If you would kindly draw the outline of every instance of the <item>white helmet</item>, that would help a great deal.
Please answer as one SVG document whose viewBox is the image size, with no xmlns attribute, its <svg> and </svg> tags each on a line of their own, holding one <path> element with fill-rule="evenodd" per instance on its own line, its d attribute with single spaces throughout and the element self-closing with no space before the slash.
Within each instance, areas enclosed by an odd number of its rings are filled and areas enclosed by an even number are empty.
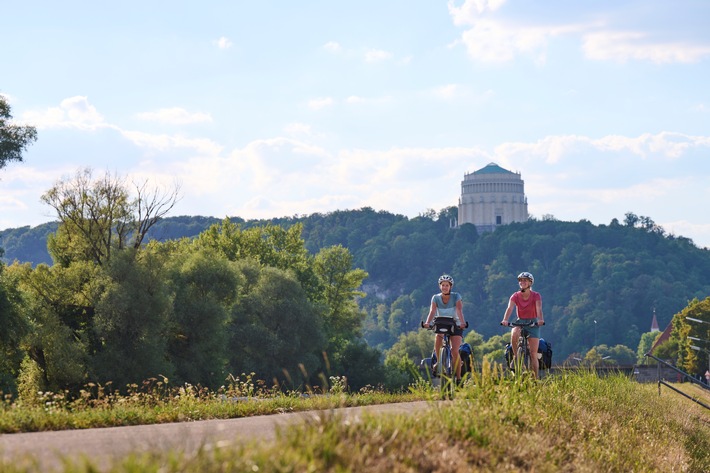
<svg viewBox="0 0 710 473">
<path fill-rule="evenodd" d="M 454 279 L 449 275 L 448 274 L 444 274 L 440 276 L 438 280 L 438 284 L 440 284 L 445 281 L 449 282 L 453 288 L 454 283 Z"/>
<path fill-rule="evenodd" d="M 535 284 L 534 283 L 534 279 L 533 275 L 529 272 L 523 271 L 525 272 L 521 272 L 517 277 L 518 280 L 522 279 L 526 279 L 530 280 L 531 285 Z"/>
</svg>

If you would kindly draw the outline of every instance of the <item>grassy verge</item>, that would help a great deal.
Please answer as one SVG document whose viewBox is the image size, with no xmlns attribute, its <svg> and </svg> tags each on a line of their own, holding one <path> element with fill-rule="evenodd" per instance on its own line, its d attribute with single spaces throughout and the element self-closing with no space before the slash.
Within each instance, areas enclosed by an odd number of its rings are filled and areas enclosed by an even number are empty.
<svg viewBox="0 0 710 473">
<path fill-rule="evenodd" d="M 130 385 L 126 394 L 111 392 L 100 386 L 90 385 L 74 399 L 69 399 L 66 393 L 38 393 L 37 398 L 29 401 L 12 402 L 8 399 L 0 405 L 0 433 L 11 433 L 123 426 L 216 419 L 236 418 L 259 415 L 400 402 L 422 399 L 421 393 L 412 392 L 395 394 L 372 389 L 365 389 L 358 393 L 346 393 L 341 379 L 331 378 L 328 389 L 308 394 L 275 392 L 256 388 L 248 375 L 241 379 L 237 379 L 227 388 L 214 392 L 188 385 L 174 388 L 168 387 L 163 381 L 149 380 L 142 386 Z"/>
<path fill-rule="evenodd" d="M 640 384 L 621 376 L 601 378 L 590 372 L 568 373 L 538 382 L 501 377 L 494 371 L 477 377 L 457 392 L 454 401 L 438 403 L 436 394 L 423 385 L 413 388 L 411 396 L 432 399 L 432 409 L 427 412 L 414 412 L 408 415 L 366 416 L 359 422 L 345 422 L 336 414 L 284 430 L 273 443 L 257 443 L 187 454 L 176 452 L 127 458 L 113 466 L 113 472 L 307 472 L 427 472 L 446 471 L 631 472 L 710 471 L 710 414 L 702 407 L 674 393 L 664 392 L 659 396 L 657 386 Z M 96 472 L 91 465 L 67 465 L 66 472 Z"/>
</svg>

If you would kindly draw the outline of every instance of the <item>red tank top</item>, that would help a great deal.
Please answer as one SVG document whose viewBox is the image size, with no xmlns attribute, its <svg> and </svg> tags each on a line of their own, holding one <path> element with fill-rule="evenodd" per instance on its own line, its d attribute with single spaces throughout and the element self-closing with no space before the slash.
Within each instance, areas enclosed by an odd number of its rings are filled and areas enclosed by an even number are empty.
<svg viewBox="0 0 710 473">
<path fill-rule="evenodd" d="M 511 299 L 514 303 L 517 309 L 517 316 L 521 319 L 533 319 L 538 317 L 536 309 L 536 302 L 541 301 L 541 297 L 540 293 L 530 290 L 530 297 L 526 300 L 523 299 L 522 294 L 518 291 L 511 296 Z"/>
</svg>

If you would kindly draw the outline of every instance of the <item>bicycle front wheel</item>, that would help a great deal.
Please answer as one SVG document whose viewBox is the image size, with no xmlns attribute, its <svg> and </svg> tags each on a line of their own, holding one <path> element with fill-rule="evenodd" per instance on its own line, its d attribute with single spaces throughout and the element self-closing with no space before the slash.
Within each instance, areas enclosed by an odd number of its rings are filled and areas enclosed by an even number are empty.
<svg viewBox="0 0 710 473">
<path fill-rule="evenodd" d="M 437 373 L 440 378 L 449 377 L 451 376 L 451 358 L 449 349 L 445 346 L 440 349 L 437 367 Z"/>
<path fill-rule="evenodd" d="M 525 344 L 521 342 L 518 346 L 517 353 L 517 357 L 516 368 L 518 372 L 517 374 L 520 374 L 524 371 L 528 369 L 528 362 L 526 349 Z"/>
<path fill-rule="evenodd" d="M 529 349 L 527 343 L 523 343 L 525 344 L 522 344 L 521 349 L 520 349 L 522 353 L 518 353 L 521 358 L 523 365 L 523 369 L 528 372 L 531 368 L 530 358 L 530 354 Z"/>
</svg>

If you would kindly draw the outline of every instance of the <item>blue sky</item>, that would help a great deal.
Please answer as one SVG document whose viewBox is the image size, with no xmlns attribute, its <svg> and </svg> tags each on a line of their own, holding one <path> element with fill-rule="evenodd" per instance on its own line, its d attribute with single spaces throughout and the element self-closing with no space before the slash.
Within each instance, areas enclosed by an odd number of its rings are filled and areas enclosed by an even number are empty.
<svg viewBox="0 0 710 473">
<path fill-rule="evenodd" d="M 109 172 L 164 189 L 180 182 L 182 197 L 170 215 L 238 216 L 245 218 L 269 218 L 368 207 L 411 216 L 457 204 L 463 176 L 492 162 L 522 174 L 532 216 L 605 224 L 630 212 L 651 218 L 670 233 L 691 238 L 700 246 L 710 247 L 710 217 L 705 207 L 710 198 L 710 3 L 704 0 L 570 1 L 517 0 L 195 1 L 56 2 L 27 0 L 2 5 L 0 92 L 9 99 L 16 121 L 36 126 L 40 137 L 19 162 L 0 170 L 0 229 L 40 224 L 56 218 L 39 197 L 58 180 L 90 166 L 97 176 Z"/>
</svg>

